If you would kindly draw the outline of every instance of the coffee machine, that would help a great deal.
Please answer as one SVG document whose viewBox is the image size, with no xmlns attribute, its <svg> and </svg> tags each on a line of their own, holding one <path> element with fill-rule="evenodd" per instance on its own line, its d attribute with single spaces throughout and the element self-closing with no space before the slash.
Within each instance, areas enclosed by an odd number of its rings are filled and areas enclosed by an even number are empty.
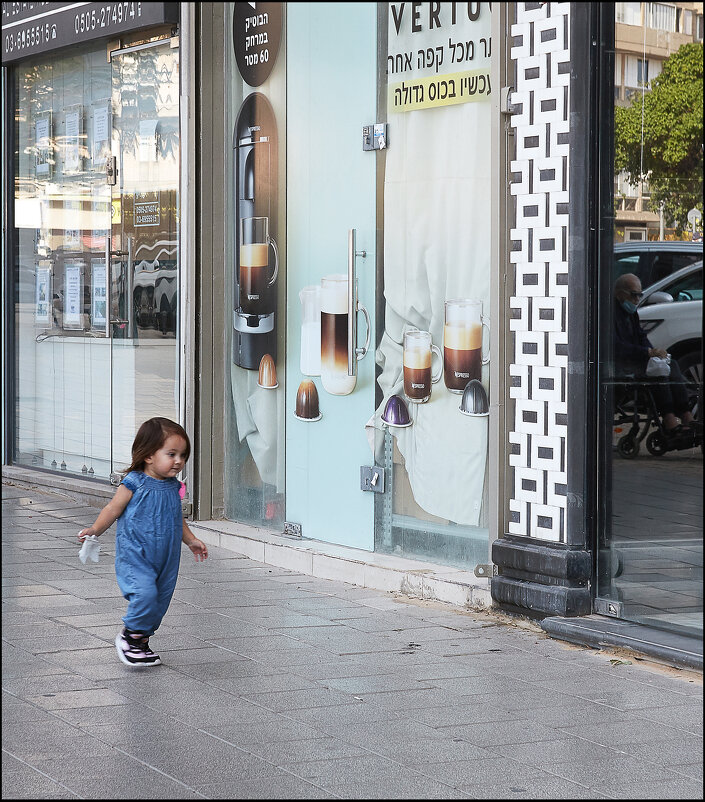
<svg viewBox="0 0 705 802">
<path fill-rule="evenodd" d="M 235 207 L 234 233 L 235 255 L 233 325 L 233 362 L 248 370 L 258 370 L 263 356 L 268 353 L 276 362 L 276 338 L 275 313 L 277 300 L 276 283 L 278 272 L 278 253 L 275 238 L 269 234 L 277 232 L 277 134 L 274 112 L 267 98 L 261 93 L 253 92 L 245 98 L 238 115 L 233 135 Z"/>
</svg>

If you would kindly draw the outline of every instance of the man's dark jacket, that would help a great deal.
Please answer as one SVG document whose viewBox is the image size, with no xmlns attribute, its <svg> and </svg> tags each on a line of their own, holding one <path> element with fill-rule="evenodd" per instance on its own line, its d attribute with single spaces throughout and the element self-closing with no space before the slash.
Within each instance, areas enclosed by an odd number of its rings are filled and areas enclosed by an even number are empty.
<svg viewBox="0 0 705 802">
<path fill-rule="evenodd" d="M 614 305 L 614 348 L 615 368 L 618 373 L 637 374 L 644 374 L 649 357 L 648 352 L 652 345 L 641 327 L 637 312 L 630 313 L 625 310 L 619 302 L 615 300 Z"/>
</svg>

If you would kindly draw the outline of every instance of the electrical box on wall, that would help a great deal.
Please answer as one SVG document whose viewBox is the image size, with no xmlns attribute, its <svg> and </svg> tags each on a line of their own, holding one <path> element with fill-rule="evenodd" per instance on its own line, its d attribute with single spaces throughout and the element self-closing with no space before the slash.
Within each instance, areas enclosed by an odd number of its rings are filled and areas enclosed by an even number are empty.
<svg viewBox="0 0 705 802">
<path fill-rule="evenodd" d="M 378 123 L 373 125 L 363 126 L 363 151 L 382 150 L 388 146 L 387 131 L 387 123 Z"/>
</svg>

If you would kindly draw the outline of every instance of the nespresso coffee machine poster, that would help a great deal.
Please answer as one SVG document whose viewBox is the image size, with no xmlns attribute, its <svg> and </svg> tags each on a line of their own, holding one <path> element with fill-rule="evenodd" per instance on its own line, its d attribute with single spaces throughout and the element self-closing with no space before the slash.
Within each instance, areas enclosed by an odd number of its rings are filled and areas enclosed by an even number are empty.
<svg viewBox="0 0 705 802">
<path fill-rule="evenodd" d="M 241 103 L 236 111 L 232 134 L 230 232 L 232 245 L 232 344 L 231 385 L 239 441 L 247 444 L 251 458 L 240 456 L 242 470 L 250 470 L 253 484 L 260 482 L 280 492 L 284 489 L 283 462 L 279 450 L 283 397 L 278 391 L 277 365 L 281 323 L 278 319 L 278 300 L 285 284 L 279 268 L 279 135 L 276 114 L 263 86 L 272 73 L 279 51 L 282 27 L 282 3 L 235 3 L 233 7 L 233 55 L 243 86 Z M 245 467 L 253 462 L 257 473 Z"/>
<path fill-rule="evenodd" d="M 374 417 L 375 427 L 390 428 L 402 457 L 414 500 L 425 512 L 446 521 L 469 526 L 487 526 L 483 501 L 487 456 L 489 377 L 489 348 L 492 323 L 488 318 L 490 295 L 490 110 L 491 12 L 489 3 L 390 3 L 388 9 L 388 118 L 390 143 L 386 152 L 384 195 L 384 270 L 385 330 L 376 354 L 384 399 Z M 409 409 L 409 422 L 397 412 L 402 401 Z"/>
</svg>

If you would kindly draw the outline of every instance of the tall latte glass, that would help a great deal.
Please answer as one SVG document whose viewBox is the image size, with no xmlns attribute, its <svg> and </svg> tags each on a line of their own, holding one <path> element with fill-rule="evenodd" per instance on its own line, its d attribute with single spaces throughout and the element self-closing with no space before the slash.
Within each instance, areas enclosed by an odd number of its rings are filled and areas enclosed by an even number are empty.
<svg viewBox="0 0 705 802">
<path fill-rule="evenodd" d="M 275 282 L 278 272 L 278 253 L 275 241 L 269 235 L 269 219 L 265 217 L 242 218 L 240 225 L 239 279 L 240 295 L 240 309 L 247 314 L 267 314 L 273 311 L 267 301 L 267 291 Z M 270 243 L 274 250 L 275 260 L 273 274 L 269 277 L 269 247 Z"/>
<path fill-rule="evenodd" d="M 410 330 L 404 333 L 403 344 L 403 375 L 404 393 L 409 401 L 415 403 L 424 403 L 428 401 L 431 395 L 431 384 L 439 381 L 442 368 L 442 360 L 440 349 L 432 343 L 431 335 L 429 331 Z M 436 375 L 432 375 L 432 359 L 434 352 L 439 357 L 439 368 Z"/>
<path fill-rule="evenodd" d="M 444 351 L 444 379 L 447 389 L 454 393 L 462 394 L 470 379 L 481 379 L 482 365 L 489 363 L 489 357 L 485 358 L 482 353 L 483 335 L 483 325 L 487 325 L 482 312 L 482 304 L 481 300 L 465 299 L 454 299 L 445 302 Z"/>
<path fill-rule="evenodd" d="M 320 298 L 321 308 L 321 380 L 324 390 L 335 395 L 346 395 L 352 392 L 356 385 L 356 376 L 348 376 L 348 329 L 349 325 L 348 306 L 348 276 L 340 274 L 322 277 Z"/>
</svg>

